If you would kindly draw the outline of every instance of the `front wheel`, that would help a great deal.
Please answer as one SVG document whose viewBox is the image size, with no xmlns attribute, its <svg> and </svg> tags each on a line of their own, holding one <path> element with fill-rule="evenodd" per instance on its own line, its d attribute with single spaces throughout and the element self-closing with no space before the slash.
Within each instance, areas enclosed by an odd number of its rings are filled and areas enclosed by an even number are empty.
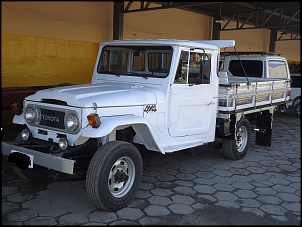
<svg viewBox="0 0 302 227">
<path fill-rule="evenodd" d="M 137 148 L 132 144 L 122 141 L 112 141 L 99 148 L 92 158 L 88 167 L 86 178 L 86 189 L 89 198 L 95 206 L 104 210 L 114 211 L 126 206 L 134 197 L 138 189 L 142 176 L 143 166 L 141 156 Z"/>
<path fill-rule="evenodd" d="M 238 160 L 244 157 L 246 154 L 249 148 L 250 139 L 251 129 L 249 121 L 245 118 L 242 118 L 241 120 L 237 122 L 236 131 L 234 137 L 235 138 L 223 138 L 222 141 L 222 145 L 224 156 L 230 159 L 237 160 Z"/>
</svg>

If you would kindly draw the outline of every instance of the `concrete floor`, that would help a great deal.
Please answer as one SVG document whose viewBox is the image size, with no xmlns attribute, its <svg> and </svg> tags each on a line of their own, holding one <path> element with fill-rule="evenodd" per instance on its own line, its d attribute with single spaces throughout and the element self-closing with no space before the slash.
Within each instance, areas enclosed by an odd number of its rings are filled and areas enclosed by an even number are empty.
<svg viewBox="0 0 302 227">
<path fill-rule="evenodd" d="M 273 125 L 273 139 L 271 147 L 262 147 L 255 145 L 253 136 L 249 152 L 242 160 L 232 161 L 225 158 L 220 150 L 214 150 L 204 146 L 201 151 L 193 157 L 185 155 L 181 152 L 163 155 L 158 153 L 146 152 L 142 153 L 144 167 L 143 178 L 136 196 L 128 206 L 116 212 L 108 212 L 97 209 L 88 199 L 85 188 L 85 177 L 63 178 L 35 183 L 19 179 L 12 170 L 5 157 L 2 157 L 2 225 L 301 225 L 301 134 L 300 119 L 294 116 L 291 110 L 284 113 L 275 113 Z M 16 127 L 5 127 L 2 133 L 2 140 L 12 139 L 19 132 Z"/>
</svg>

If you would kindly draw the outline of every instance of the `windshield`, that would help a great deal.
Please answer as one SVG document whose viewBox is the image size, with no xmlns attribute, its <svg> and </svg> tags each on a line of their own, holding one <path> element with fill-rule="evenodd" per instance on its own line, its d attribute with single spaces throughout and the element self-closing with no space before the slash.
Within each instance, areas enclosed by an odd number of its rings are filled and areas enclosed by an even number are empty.
<svg viewBox="0 0 302 227">
<path fill-rule="evenodd" d="M 147 78 L 149 77 L 164 78 L 168 76 L 170 68 L 173 49 L 169 46 L 130 46 L 105 46 L 102 50 L 97 70 L 98 73 L 107 74 L 113 74 L 117 76 L 135 76 Z"/>
</svg>

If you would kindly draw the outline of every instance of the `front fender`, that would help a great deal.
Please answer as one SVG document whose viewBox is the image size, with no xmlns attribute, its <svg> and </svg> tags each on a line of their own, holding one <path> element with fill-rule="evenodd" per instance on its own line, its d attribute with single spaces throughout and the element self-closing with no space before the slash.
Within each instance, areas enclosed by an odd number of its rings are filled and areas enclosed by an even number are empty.
<svg viewBox="0 0 302 227">
<path fill-rule="evenodd" d="M 93 128 L 89 125 L 82 130 L 81 136 L 91 138 L 101 138 L 110 134 L 118 128 L 125 128 L 129 126 L 132 126 L 138 137 L 138 140 L 143 142 L 145 146 L 149 149 L 158 150 L 163 153 L 165 153 L 163 148 L 160 144 L 159 140 L 156 134 L 149 123 L 145 118 L 139 116 L 131 115 L 125 115 L 122 116 L 101 117 L 101 125 L 97 128 Z"/>
<path fill-rule="evenodd" d="M 22 125 L 26 124 L 24 117 L 24 113 L 20 114 L 22 115 L 14 115 L 13 119 L 13 123 L 15 124 L 19 124 Z"/>
</svg>

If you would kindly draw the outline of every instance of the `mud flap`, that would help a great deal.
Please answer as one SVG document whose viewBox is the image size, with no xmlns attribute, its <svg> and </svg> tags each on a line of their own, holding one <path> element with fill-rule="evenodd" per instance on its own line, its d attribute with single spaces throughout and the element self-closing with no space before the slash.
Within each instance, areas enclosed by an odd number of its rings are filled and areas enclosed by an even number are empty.
<svg viewBox="0 0 302 227">
<path fill-rule="evenodd" d="M 256 133 L 256 142 L 255 144 L 260 146 L 264 146 L 268 147 L 271 146 L 272 136 L 272 128 L 273 114 L 270 113 L 270 111 L 262 111 L 264 112 L 257 113 L 257 115 L 256 124 L 258 128 L 261 128 L 265 130 L 265 133 L 257 132 Z"/>
</svg>

